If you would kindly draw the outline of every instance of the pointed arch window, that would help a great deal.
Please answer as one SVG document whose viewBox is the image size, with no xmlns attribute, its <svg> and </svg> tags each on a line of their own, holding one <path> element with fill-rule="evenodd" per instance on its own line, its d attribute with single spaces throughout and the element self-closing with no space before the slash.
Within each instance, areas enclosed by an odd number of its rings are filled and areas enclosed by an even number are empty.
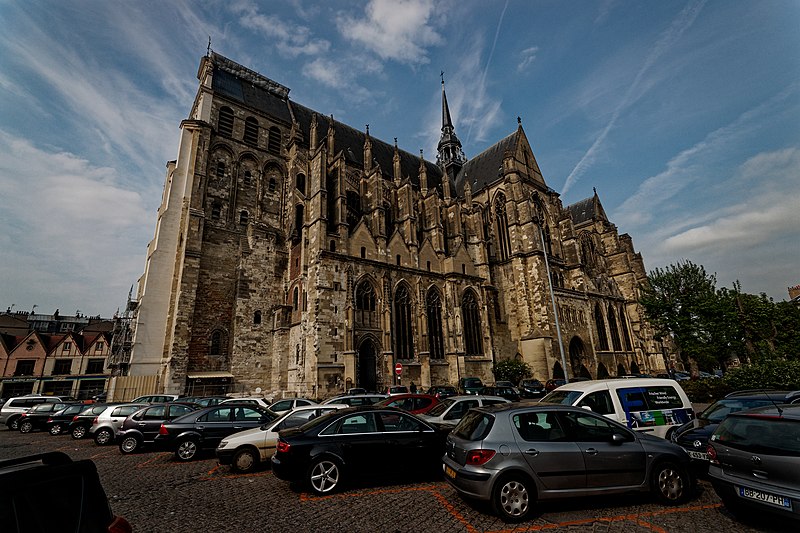
<svg viewBox="0 0 800 533">
<path fill-rule="evenodd" d="M 260 310 L 256 310 L 254 314 L 253 322 L 255 326 L 261 324 L 262 318 L 262 313 Z"/>
<path fill-rule="evenodd" d="M 467 290 L 463 296 L 461 306 L 463 325 L 463 331 L 465 343 L 465 355 L 483 355 L 482 334 L 479 305 L 475 293 L 471 290 Z"/>
<path fill-rule="evenodd" d="M 294 312 L 295 312 L 299 310 L 299 288 L 295 287 L 293 291 L 292 300 L 292 307 Z"/>
<path fill-rule="evenodd" d="M 296 177 L 296 189 L 301 193 L 305 195 L 306 193 L 306 176 L 302 173 L 298 173 Z"/>
<path fill-rule="evenodd" d="M 624 311 L 621 307 L 619 311 L 619 315 L 622 331 L 623 339 L 625 350 L 629 352 L 632 351 L 632 347 L 629 329 L 627 323 L 626 315 Z"/>
<path fill-rule="evenodd" d="M 218 122 L 218 133 L 223 136 L 231 137 L 233 132 L 234 116 L 233 110 L 226 106 L 220 108 Z"/>
<path fill-rule="evenodd" d="M 428 292 L 426 299 L 426 308 L 429 351 L 431 359 L 444 359 L 444 349 L 442 319 L 442 308 L 440 292 L 437 289 L 432 287 Z"/>
<path fill-rule="evenodd" d="M 245 143 L 253 145 L 257 145 L 258 141 L 259 124 L 257 118 L 250 116 L 245 121 L 245 126 L 243 139 Z"/>
<path fill-rule="evenodd" d="M 223 179 L 225 175 L 226 167 L 225 162 L 223 161 L 218 161 L 216 167 L 216 171 L 215 171 L 217 180 L 218 179 Z"/>
<path fill-rule="evenodd" d="M 273 193 L 276 189 L 276 181 L 274 177 L 269 178 L 269 182 L 268 189 L 270 193 Z"/>
<path fill-rule="evenodd" d="M 225 355 L 227 348 L 227 341 L 225 333 L 221 329 L 217 329 L 211 332 L 209 339 L 209 355 L 214 356 L 220 356 Z"/>
<path fill-rule="evenodd" d="M 243 179 L 243 183 L 246 187 L 247 186 L 251 185 L 252 181 L 252 173 L 249 169 L 244 171 Z"/>
<path fill-rule="evenodd" d="M 212 205 L 211 214 L 211 218 L 215 220 L 219 219 L 221 215 L 221 204 L 219 201 L 215 201 Z"/>
<path fill-rule="evenodd" d="M 595 304 L 595 320 L 596 326 L 598 333 L 598 337 L 599 349 L 602 351 L 608 351 L 609 347 L 604 316 L 603 315 L 602 310 L 599 304 Z"/>
<path fill-rule="evenodd" d="M 622 346 L 620 340 L 619 331 L 617 326 L 616 313 L 613 307 L 609 304 L 608 311 L 608 317 L 609 327 L 611 334 L 611 338 L 612 344 L 614 351 L 622 351 Z"/>
<path fill-rule="evenodd" d="M 355 320 L 356 326 L 374 328 L 378 328 L 378 319 L 376 309 L 376 297 L 373 285 L 367 280 L 363 280 L 357 286 L 355 292 L 355 305 L 356 311 Z"/>
<path fill-rule="evenodd" d="M 412 320 L 412 301 L 408 290 L 405 285 L 400 285 L 395 293 L 394 304 L 394 333 L 395 355 L 396 359 L 412 359 L 414 356 L 414 350 Z"/>
<path fill-rule="evenodd" d="M 501 261 L 508 259 L 511 254 L 510 240 L 506 210 L 505 206 L 506 200 L 504 193 L 499 193 L 495 200 L 495 217 L 498 246 L 498 259 Z"/>
</svg>

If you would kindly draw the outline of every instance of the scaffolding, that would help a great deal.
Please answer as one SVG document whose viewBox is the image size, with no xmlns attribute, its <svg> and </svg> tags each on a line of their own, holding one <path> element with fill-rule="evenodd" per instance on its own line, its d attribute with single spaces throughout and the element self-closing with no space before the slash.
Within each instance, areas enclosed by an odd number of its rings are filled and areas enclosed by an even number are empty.
<svg viewBox="0 0 800 533">
<path fill-rule="evenodd" d="M 114 324 L 110 349 L 110 356 L 108 362 L 108 366 L 111 370 L 111 376 L 124 376 L 128 375 L 131 354 L 133 334 L 132 326 L 134 315 L 138 302 L 132 298 L 133 287 L 131 287 L 125 308 L 121 316 L 118 311 L 114 317 Z"/>
</svg>

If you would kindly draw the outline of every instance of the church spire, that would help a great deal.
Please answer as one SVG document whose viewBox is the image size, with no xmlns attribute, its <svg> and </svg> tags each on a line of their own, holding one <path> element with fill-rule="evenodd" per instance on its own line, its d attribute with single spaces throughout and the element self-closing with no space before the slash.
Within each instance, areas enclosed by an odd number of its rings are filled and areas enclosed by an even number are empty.
<svg viewBox="0 0 800 533">
<path fill-rule="evenodd" d="M 463 152 L 461 143 L 455 133 L 450 113 L 446 95 L 444 80 L 442 71 L 441 91 L 442 89 L 442 119 L 441 136 L 438 145 L 437 164 L 442 169 L 448 180 L 453 180 L 453 184 L 457 175 L 460 170 L 466 162 L 466 158 Z"/>
</svg>

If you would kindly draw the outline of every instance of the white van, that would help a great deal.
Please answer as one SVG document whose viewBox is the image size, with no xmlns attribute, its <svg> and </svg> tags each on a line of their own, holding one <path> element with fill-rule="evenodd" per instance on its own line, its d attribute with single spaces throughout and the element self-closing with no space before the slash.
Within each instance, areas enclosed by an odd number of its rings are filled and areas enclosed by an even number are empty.
<svg viewBox="0 0 800 533">
<path fill-rule="evenodd" d="M 692 420 L 695 415 L 690 401 L 684 391 L 676 381 L 669 379 L 647 378 L 635 378 L 633 379 L 612 379 L 589 381 L 583 381 L 562 385 L 542 398 L 541 402 L 556 403 L 587 408 L 594 412 L 626 425 L 630 428 L 649 433 L 666 439 L 670 430 Z"/>
</svg>

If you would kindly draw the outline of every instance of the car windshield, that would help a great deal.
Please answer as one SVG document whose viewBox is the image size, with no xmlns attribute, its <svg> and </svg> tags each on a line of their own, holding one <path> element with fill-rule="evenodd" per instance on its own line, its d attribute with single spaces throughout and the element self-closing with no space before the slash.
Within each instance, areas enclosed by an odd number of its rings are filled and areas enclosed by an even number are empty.
<svg viewBox="0 0 800 533">
<path fill-rule="evenodd" d="M 467 378 L 469 379 L 465 379 L 464 384 L 465 387 L 482 387 L 483 385 L 481 380 L 477 378 Z"/>
<path fill-rule="evenodd" d="M 568 405 L 573 405 L 583 393 L 580 391 L 556 390 L 542 398 L 541 402 L 548 403 L 552 403 Z"/>
<path fill-rule="evenodd" d="M 725 419 L 729 414 L 751 408 L 772 405 L 773 402 L 768 399 L 724 399 L 716 402 L 704 410 L 697 418 L 707 420 L 710 422 L 718 423 Z"/>
<path fill-rule="evenodd" d="M 533 379 L 535 380 L 523 380 L 522 385 L 523 386 L 540 386 L 541 382 L 537 380 Z"/>
<path fill-rule="evenodd" d="M 441 416 L 455 401 L 451 399 L 445 399 L 430 410 L 427 414 L 430 416 Z"/>
</svg>

